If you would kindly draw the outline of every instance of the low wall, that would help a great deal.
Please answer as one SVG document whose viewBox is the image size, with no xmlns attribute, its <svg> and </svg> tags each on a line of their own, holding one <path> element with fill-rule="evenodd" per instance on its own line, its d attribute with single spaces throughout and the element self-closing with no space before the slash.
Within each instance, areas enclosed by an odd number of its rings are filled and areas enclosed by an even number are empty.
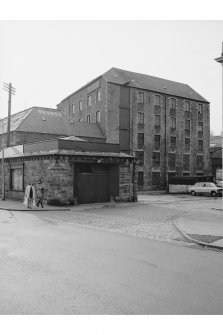
<svg viewBox="0 0 223 335">
<path fill-rule="evenodd" d="M 193 185 L 178 185 L 170 184 L 169 187 L 169 193 L 189 193 L 188 188 L 192 186 Z"/>
</svg>

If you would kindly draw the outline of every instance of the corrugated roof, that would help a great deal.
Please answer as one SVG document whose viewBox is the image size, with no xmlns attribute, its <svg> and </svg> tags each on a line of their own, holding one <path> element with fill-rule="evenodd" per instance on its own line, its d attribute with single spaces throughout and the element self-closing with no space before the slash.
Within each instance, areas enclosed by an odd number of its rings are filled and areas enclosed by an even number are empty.
<svg viewBox="0 0 223 335">
<path fill-rule="evenodd" d="M 151 76 L 149 75 L 128 71 L 116 68 L 112 68 L 103 74 L 103 77 L 109 82 L 110 82 L 122 85 L 126 84 L 126 85 L 143 89 L 156 92 L 165 93 L 169 95 L 177 96 L 189 99 L 196 100 L 203 102 L 209 102 L 205 99 L 188 85 L 173 81 Z"/>
<path fill-rule="evenodd" d="M 64 113 L 60 110 L 42 107 L 33 107 L 29 109 L 19 113 L 12 115 L 11 120 L 11 124 L 10 131 L 16 131 L 42 133 L 46 133 L 61 136 L 75 136 L 79 137 L 100 138 L 105 138 L 98 124 L 94 123 L 76 122 L 71 123 L 69 116 Z M 7 122 L 8 118 L 4 119 L 0 121 L 0 134 L 7 132 Z M 3 128 L 1 127 L 2 122 Z"/>
</svg>

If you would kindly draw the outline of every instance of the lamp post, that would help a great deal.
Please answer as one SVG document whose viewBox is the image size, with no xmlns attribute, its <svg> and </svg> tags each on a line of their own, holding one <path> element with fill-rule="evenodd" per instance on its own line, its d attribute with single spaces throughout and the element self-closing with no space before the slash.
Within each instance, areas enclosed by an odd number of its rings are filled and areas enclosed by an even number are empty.
<svg viewBox="0 0 223 335">
<path fill-rule="evenodd" d="M 223 112 L 223 41 L 222 44 L 222 51 L 221 56 L 215 59 L 216 61 L 222 65 L 222 114 Z M 221 135 L 222 137 L 223 135 L 223 131 Z"/>
</svg>

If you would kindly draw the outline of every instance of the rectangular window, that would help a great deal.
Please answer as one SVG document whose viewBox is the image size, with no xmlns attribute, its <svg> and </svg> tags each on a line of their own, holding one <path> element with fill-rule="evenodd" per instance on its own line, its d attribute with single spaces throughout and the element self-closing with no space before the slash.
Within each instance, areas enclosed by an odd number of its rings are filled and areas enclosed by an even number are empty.
<svg viewBox="0 0 223 335">
<path fill-rule="evenodd" d="M 176 118 L 172 117 L 170 119 L 170 125 L 172 129 L 176 129 Z"/>
<path fill-rule="evenodd" d="M 161 119 L 160 115 L 155 115 L 155 126 L 156 126 L 160 127 L 161 123 Z"/>
<path fill-rule="evenodd" d="M 203 132 L 203 122 L 198 122 L 198 130 L 199 132 Z"/>
<path fill-rule="evenodd" d="M 139 166 L 143 166 L 144 164 L 144 151 L 136 151 L 135 154 L 137 162 L 137 163 Z"/>
<path fill-rule="evenodd" d="M 79 111 L 82 111 L 83 109 L 83 100 L 81 100 L 83 99 L 79 100 Z"/>
<path fill-rule="evenodd" d="M 75 106 L 76 105 L 72 104 L 72 112 L 74 115 L 75 111 Z"/>
<path fill-rule="evenodd" d="M 138 177 L 137 182 L 139 188 L 142 188 L 144 184 L 144 175 L 143 171 L 139 171 L 138 173 Z"/>
<path fill-rule="evenodd" d="M 159 168 L 160 166 L 160 153 L 157 152 L 153 152 L 153 167 L 155 168 Z"/>
<path fill-rule="evenodd" d="M 185 151 L 189 151 L 190 149 L 190 139 L 189 138 L 185 138 Z"/>
<path fill-rule="evenodd" d="M 197 165 L 197 170 L 200 171 L 198 170 L 203 170 L 203 155 L 197 155 L 197 163 L 196 161 Z"/>
<path fill-rule="evenodd" d="M 139 92 L 138 90 L 137 95 L 137 103 L 144 103 L 144 92 Z"/>
<path fill-rule="evenodd" d="M 176 168 L 176 155 L 171 153 L 169 153 L 168 156 L 168 164 L 169 170 L 175 170 Z"/>
<path fill-rule="evenodd" d="M 190 130 L 190 120 L 185 120 L 185 130 Z"/>
<path fill-rule="evenodd" d="M 185 119 L 189 119 L 190 120 L 191 119 L 191 115 L 190 111 L 185 111 Z"/>
<path fill-rule="evenodd" d="M 174 98 L 170 98 L 170 108 L 172 109 L 176 109 L 176 99 Z"/>
<path fill-rule="evenodd" d="M 159 106 L 161 105 L 161 99 L 160 95 L 155 95 L 154 98 L 154 105 Z"/>
<path fill-rule="evenodd" d="M 183 170 L 186 171 L 190 171 L 190 155 L 184 154 L 183 157 Z"/>
<path fill-rule="evenodd" d="M 90 94 L 87 98 L 87 104 L 89 108 L 91 105 L 92 99 Z"/>
<path fill-rule="evenodd" d="M 90 115 L 87 115 L 87 122 L 90 123 Z"/>
<path fill-rule="evenodd" d="M 160 172 L 152 172 L 152 186 L 160 186 Z"/>
<path fill-rule="evenodd" d="M 98 90 L 96 92 L 96 102 L 101 100 L 101 92 L 102 91 Z"/>
<path fill-rule="evenodd" d="M 102 112 L 98 111 L 96 113 L 96 123 L 100 123 L 101 121 L 101 113 Z"/>
<path fill-rule="evenodd" d="M 155 150 L 159 151 L 160 149 L 160 137 L 161 139 L 160 135 L 155 135 Z"/>
<path fill-rule="evenodd" d="M 185 101 L 185 109 L 186 111 L 190 111 L 190 102 L 189 101 Z"/>
<path fill-rule="evenodd" d="M 140 112 L 138 112 L 138 124 L 144 124 L 144 113 Z"/>
<path fill-rule="evenodd" d="M 203 151 L 203 140 L 198 140 L 198 149 L 199 151 Z"/>
<path fill-rule="evenodd" d="M 171 151 L 175 151 L 176 149 L 176 137 L 172 136 L 171 135 L 170 147 Z"/>
<path fill-rule="evenodd" d="M 141 149 L 144 147 L 144 133 L 138 133 L 138 148 Z"/>
<path fill-rule="evenodd" d="M 198 112 L 202 113 L 203 111 L 203 105 L 202 104 L 198 104 Z"/>
<path fill-rule="evenodd" d="M 21 167 L 19 168 L 12 168 L 10 171 L 10 179 L 11 183 L 10 188 L 13 190 L 23 191 L 23 168 Z"/>
</svg>

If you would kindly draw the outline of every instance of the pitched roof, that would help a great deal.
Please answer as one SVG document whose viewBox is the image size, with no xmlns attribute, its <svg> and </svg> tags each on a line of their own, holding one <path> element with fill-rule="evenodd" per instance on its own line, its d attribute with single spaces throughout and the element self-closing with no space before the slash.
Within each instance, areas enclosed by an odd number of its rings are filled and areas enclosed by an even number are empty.
<svg viewBox="0 0 223 335">
<path fill-rule="evenodd" d="M 66 114 L 59 110 L 55 109 L 40 107 L 32 107 L 27 110 L 17 113 L 11 116 L 11 122 L 10 131 L 32 132 L 39 133 L 45 133 L 52 134 L 60 136 L 77 136 L 97 138 L 105 138 L 104 135 L 98 125 L 93 123 L 75 122 L 70 123 L 70 118 Z M 3 118 L 5 119 L 0 120 L 0 134 L 7 132 L 7 122 L 8 118 Z"/>
<path fill-rule="evenodd" d="M 142 89 L 168 94 L 169 95 L 177 96 L 185 98 L 199 101 L 204 102 L 209 102 L 205 99 L 188 85 L 173 81 L 151 76 L 149 75 L 138 73 L 128 71 L 116 68 L 112 68 L 103 74 L 103 77 L 109 82 L 110 82 L 122 85 L 127 85 L 132 87 L 136 87 Z"/>
</svg>

